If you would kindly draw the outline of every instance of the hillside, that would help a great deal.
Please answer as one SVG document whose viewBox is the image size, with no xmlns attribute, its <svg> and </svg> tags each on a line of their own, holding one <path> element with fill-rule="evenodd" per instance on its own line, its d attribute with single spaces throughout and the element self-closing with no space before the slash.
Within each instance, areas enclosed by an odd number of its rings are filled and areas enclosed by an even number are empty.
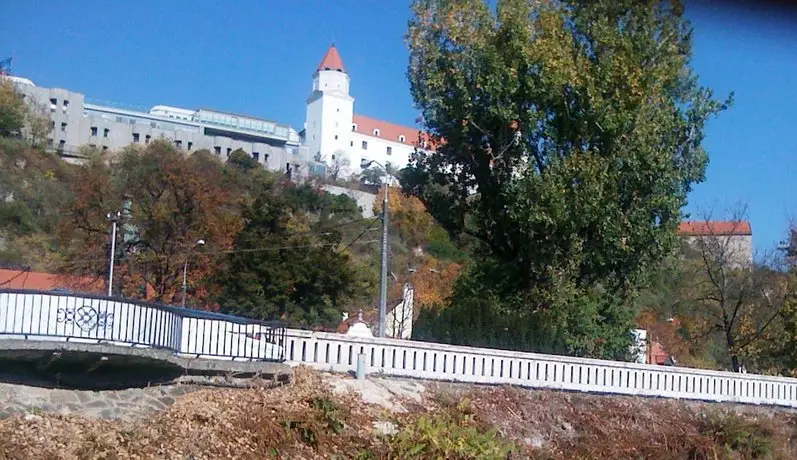
<svg viewBox="0 0 797 460">
<path fill-rule="evenodd" d="M 795 458 L 797 448 L 792 440 L 797 432 L 797 419 L 792 411 L 740 406 L 580 394 L 404 380 L 369 379 L 363 387 L 349 377 L 332 376 L 298 368 L 293 384 L 276 388 L 254 387 L 243 389 L 203 389 L 178 397 L 172 406 L 162 412 L 129 420 L 101 420 L 75 415 L 54 415 L 38 409 L 0 421 L 0 459 L 163 458 L 216 459 L 220 458 L 363 459 L 416 459 L 623 458 L 675 459 L 680 458 Z M 358 388 L 362 388 L 362 399 L 355 394 Z"/>
</svg>

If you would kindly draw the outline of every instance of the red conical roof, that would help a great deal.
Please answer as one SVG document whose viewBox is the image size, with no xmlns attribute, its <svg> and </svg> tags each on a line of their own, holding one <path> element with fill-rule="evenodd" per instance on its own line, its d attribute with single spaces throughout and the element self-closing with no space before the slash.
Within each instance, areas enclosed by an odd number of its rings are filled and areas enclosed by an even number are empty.
<svg viewBox="0 0 797 460">
<path fill-rule="evenodd" d="M 325 54 L 318 66 L 317 71 L 326 70 L 333 70 L 343 72 L 345 73 L 345 69 L 341 58 L 334 44 L 332 44 Z"/>
</svg>

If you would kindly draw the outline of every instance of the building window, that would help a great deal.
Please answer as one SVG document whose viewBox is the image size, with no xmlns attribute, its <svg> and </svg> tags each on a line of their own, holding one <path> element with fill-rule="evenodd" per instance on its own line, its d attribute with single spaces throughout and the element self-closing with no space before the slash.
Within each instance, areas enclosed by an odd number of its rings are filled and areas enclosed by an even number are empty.
<svg viewBox="0 0 797 460">
<path fill-rule="evenodd" d="M 336 158 L 336 155 L 332 154 L 334 155 L 331 155 L 331 159 L 333 162 Z"/>
<path fill-rule="evenodd" d="M 259 162 L 260 156 L 259 152 L 254 152 L 252 153 L 252 157 L 255 161 Z"/>
<path fill-rule="evenodd" d="M 146 135 L 145 138 L 145 143 L 148 144 L 149 144 L 150 140 L 151 140 L 151 136 L 150 135 Z"/>
<path fill-rule="evenodd" d="M 381 136 L 380 135 L 380 130 L 378 129 L 374 129 L 373 131 L 373 135 L 377 137 Z"/>
<path fill-rule="evenodd" d="M 57 100 L 56 98 L 52 98 L 50 99 L 51 107 L 51 111 L 55 111 L 57 104 Z"/>
<path fill-rule="evenodd" d="M 231 148 L 227 148 L 227 151 L 226 152 L 228 157 L 232 152 L 232 149 Z"/>
<path fill-rule="evenodd" d="M 104 131 L 104 137 L 107 138 L 109 137 L 110 131 L 108 128 L 105 128 Z"/>
<path fill-rule="evenodd" d="M 392 155 L 392 147 L 387 145 L 386 150 L 387 155 Z"/>
<path fill-rule="evenodd" d="M 157 128 L 158 126 L 156 122 L 150 122 L 151 129 L 152 128 Z"/>
<path fill-rule="evenodd" d="M 108 146 L 103 146 L 102 149 L 103 152 L 106 152 L 108 150 Z"/>
<path fill-rule="evenodd" d="M 97 147 L 97 145 L 92 143 L 93 144 L 89 144 L 89 147 L 92 148 L 92 149 Z"/>
<path fill-rule="evenodd" d="M 53 129 L 54 131 L 55 127 L 55 121 L 51 121 L 51 129 Z"/>
<path fill-rule="evenodd" d="M 190 151 L 192 150 L 192 144 L 193 146 L 192 142 L 189 141 L 187 144 L 187 150 Z"/>
<path fill-rule="evenodd" d="M 338 108 L 335 109 L 337 110 L 335 111 L 340 112 L 340 109 Z"/>
<path fill-rule="evenodd" d="M 270 155 L 266 154 L 264 156 L 264 163 L 267 164 L 268 164 L 269 156 Z"/>
<path fill-rule="evenodd" d="M 221 155 L 221 147 L 219 146 L 215 146 L 214 149 L 214 153 L 217 155 Z"/>
<path fill-rule="evenodd" d="M 367 150 L 367 145 L 368 147 L 367 141 L 362 141 L 362 149 Z"/>
<path fill-rule="evenodd" d="M 182 149 L 182 141 L 180 140 L 175 140 L 175 145 L 177 149 Z"/>
<path fill-rule="evenodd" d="M 67 123 L 63 122 L 61 124 L 61 131 L 64 132 L 66 131 Z"/>
<path fill-rule="evenodd" d="M 399 142 L 401 143 L 405 143 L 406 141 L 406 139 L 404 135 L 400 135 L 398 138 Z"/>
<path fill-rule="evenodd" d="M 69 100 L 63 100 L 63 111 L 65 114 L 69 105 Z"/>
<path fill-rule="evenodd" d="M 385 168 L 387 171 L 391 171 L 392 170 L 392 166 L 391 162 L 385 162 Z"/>
<path fill-rule="evenodd" d="M 336 140 L 338 140 L 338 135 L 335 135 L 334 138 Z"/>
<path fill-rule="evenodd" d="M 98 132 L 98 128 L 96 127 L 91 127 L 91 136 L 97 136 Z"/>
<path fill-rule="evenodd" d="M 351 148 L 352 146 L 353 148 L 354 143 L 352 140 L 350 143 Z"/>
<path fill-rule="evenodd" d="M 50 145 L 54 145 L 54 139 L 52 138 L 48 138 L 48 144 Z"/>
<path fill-rule="evenodd" d="M 357 131 L 357 124 L 352 124 L 352 129 L 353 133 L 355 131 Z"/>
<path fill-rule="evenodd" d="M 65 146 L 65 140 L 60 140 L 59 142 L 58 149 L 59 153 L 63 153 Z"/>
<path fill-rule="evenodd" d="M 139 135 L 139 133 L 133 133 L 133 141 L 134 143 L 138 143 L 140 138 Z"/>
<path fill-rule="evenodd" d="M 116 122 L 121 123 L 125 122 L 124 121 L 123 117 L 116 117 Z"/>
</svg>

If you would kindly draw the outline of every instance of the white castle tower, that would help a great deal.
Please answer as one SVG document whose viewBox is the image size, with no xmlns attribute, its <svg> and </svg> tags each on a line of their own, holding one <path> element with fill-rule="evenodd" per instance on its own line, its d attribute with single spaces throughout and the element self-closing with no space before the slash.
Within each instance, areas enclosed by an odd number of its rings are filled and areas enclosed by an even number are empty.
<svg viewBox="0 0 797 460">
<path fill-rule="evenodd" d="M 313 89 L 307 101 L 305 128 L 305 143 L 308 147 L 310 157 L 315 158 L 330 164 L 340 155 L 347 155 L 351 147 L 351 140 L 354 99 L 349 93 L 350 78 L 346 72 L 341 57 L 333 43 L 325 54 L 313 75 Z M 354 169 L 354 159 L 348 158 Z"/>
</svg>

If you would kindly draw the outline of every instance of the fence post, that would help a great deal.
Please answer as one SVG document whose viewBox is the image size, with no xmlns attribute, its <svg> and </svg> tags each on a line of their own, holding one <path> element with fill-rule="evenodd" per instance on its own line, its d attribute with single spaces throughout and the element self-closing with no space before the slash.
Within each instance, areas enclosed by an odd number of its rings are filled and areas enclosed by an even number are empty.
<svg viewBox="0 0 797 460">
<path fill-rule="evenodd" d="M 366 367 L 366 355 L 363 353 L 359 353 L 357 356 L 357 369 L 356 374 L 357 380 L 361 381 L 365 381 Z"/>
</svg>

